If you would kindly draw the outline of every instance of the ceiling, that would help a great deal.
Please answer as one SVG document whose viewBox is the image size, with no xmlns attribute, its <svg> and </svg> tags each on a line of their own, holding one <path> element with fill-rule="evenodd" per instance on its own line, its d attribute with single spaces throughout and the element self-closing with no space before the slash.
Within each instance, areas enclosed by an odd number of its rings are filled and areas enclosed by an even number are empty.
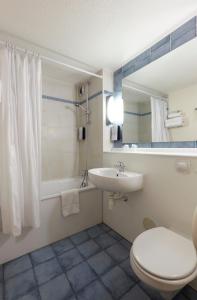
<svg viewBox="0 0 197 300">
<path fill-rule="evenodd" d="M 149 46 L 165 34 L 194 14 L 197 9 L 197 0 L 191 0 L 100 0 L 57 0 L 0 0 L 0 30 L 4 31 L 57 52 L 88 64 L 98 69 L 105 68 L 113 70 Z"/>
<path fill-rule="evenodd" d="M 161 93 L 168 94 L 171 92 L 185 88 L 191 85 L 196 84 L 197 80 L 197 61 L 196 57 L 197 41 L 197 37 L 189 42 L 174 50 L 166 55 L 146 66 L 131 75 L 126 78 L 128 83 L 128 79 L 130 83 L 139 85 L 154 90 Z"/>
<path fill-rule="evenodd" d="M 58 65 L 58 69 L 56 64 L 53 64 L 44 62 L 43 64 L 42 62 L 42 70 L 43 78 L 48 79 L 46 78 L 54 79 L 60 81 L 65 84 L 66 83 L 67 84 L 74 85 L 80 83 L 78 82 L 83 82 L 89 79 L 91 77 L 86 74 L 81 72 L 77 72 L 74 70 L 65 68 L 65 67 Z"/>
</svg>

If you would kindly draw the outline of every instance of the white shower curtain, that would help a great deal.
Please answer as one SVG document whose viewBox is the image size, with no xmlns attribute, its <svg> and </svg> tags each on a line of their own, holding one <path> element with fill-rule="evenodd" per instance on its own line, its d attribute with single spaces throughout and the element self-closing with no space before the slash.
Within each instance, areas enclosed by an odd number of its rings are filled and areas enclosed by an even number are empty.
<svg viewBox="0 0 197 300">
<path fill-rule="evenodd" d="M 165 126 L 165 121 L 167 118 L 167 103 L 160 98 L 158 97 L 151 97 L 151 113 L 152 133 L 152 142 L 166 142 L 170 141 L 169 135 L 169 131 L 168 130 Z"/>
<path fill-rule="evenodd" d="M 40 58 L 36 55 L 30 55 L 26 53 L 20 53 L 11 46 L 6 45 L 0 49 L 0 69 L 1 91 L 0 116 L 0 139 L 1 143 L 0 158 L 0 199 L 3 233 L 18 236 L 22 233 L 22 227 L 39 227 L 40 223 L 39 209 L 40 193 L 40 179 L 41 133 L 41 63 Z"/>
</svg>

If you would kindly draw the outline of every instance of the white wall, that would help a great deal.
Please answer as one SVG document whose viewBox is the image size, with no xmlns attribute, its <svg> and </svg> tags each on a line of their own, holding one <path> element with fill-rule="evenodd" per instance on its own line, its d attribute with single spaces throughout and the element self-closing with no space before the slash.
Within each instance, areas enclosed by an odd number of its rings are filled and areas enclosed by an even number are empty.
<svg viewBox="0 0 197 300">
<path fill-rule="evenodd" d="M 183 127 L 175 128 L 170 129 L 170 133 L 171 135 L 172 141 L 190 141 L 197 140 L 197 112 L 195 109 L 197 106 L 197 84 L 186 87 L 187 88 L 181 89 L 180 89 L 170 93 L 169 96 L 169 111 L 175 111 L 179 110 L 183 112 L 185 117 L 185 124 Z"/>
<path fill-rule="evenodd" d="M 103 145 L 102 154 L 103 152 L 104 151 L 110 151 L 113 145 L 113 144 L 110 139 L 110 126 L 106 125 L 106 110 L 107 94 L 103 94 L 103 98 L 102 105 L 103 106 L 102 111 L 102 119 L 100 125 L 101 127 L 102 125 L 102 135 Z M 108 70 L 103 70 L 103 91 L 113 92 L 113 73 Z"/>
<path fill-rule="evenodd" d="M 42 105 L 42 179 L 47 180 L 71 177 L 78 175 L 79 163 L 79 156 L 77 136 L 77 128 L 76 107 L 72 104 L 67 104 L 51 100 L 43 100 Z M 43 79 L 43 94 L 54 97 L 70 100 L 75 100 L 75 90 L 74 85 L 67 84 L 53 79 Z"/>
</svg>

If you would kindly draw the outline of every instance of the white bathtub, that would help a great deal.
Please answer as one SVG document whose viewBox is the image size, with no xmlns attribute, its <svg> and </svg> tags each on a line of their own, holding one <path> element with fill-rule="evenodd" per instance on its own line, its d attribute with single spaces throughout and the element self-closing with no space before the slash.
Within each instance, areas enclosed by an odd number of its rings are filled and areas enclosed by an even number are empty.
<svg viewBox="0 0 197 300">
<path fill-rule="evenodd" d="M 74 178 L 69 178 L 57 180 L 47 181 L 42 182 L 41 187 L 41 200 L 44 200 L 57 197 L 60 196 L 61 192 L 71 189 L 79 189 L 80 192 L 83 192 L 88 190 L 95 189 L 95 186 L 90 182 L 88 182 L 88 186 L 84 188 L 80 188 L 81 182 L 82 182 L 82 178 L 80 177 L 72 177 Z"/>
<path fill-rule="evenodd" d="M 19 238 L 13 238 L 13 237 L 0 234 L 0 264 L 8 261 L 39 248 L 43 247 L 63 238 L 67 237 L 80 231 L 102 222 L 102 192 L 96 188 L 90 183 L 88 187 L 80 189 L 79 197 L 80 207 L 80 212 L 77 214 L 69 216 L 65 218 L 62 216 L 61 207 L 61 198 L 60 196 L 61 192 L 69 189 L 80 188 L 81 178 L 71 178 L 60 180 L 47 181 L 42 183 L 42 195 L 40 203 L 40 217 L 41 223 L 39 228 L 35 229 L 26 229 Z"/>
</svg>

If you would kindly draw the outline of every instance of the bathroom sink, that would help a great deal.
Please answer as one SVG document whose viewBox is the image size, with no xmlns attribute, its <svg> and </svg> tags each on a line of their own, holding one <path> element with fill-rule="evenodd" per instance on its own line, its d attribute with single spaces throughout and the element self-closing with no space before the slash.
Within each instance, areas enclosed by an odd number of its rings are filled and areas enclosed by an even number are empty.
<svg viewBox="0 0 197 300">
<path fill-rule="evenodd" d="M 128 193 L 140 190 L 143 186 L 143 174 L 132 172 L 118 172 L 117 169 L 113 168 L 96 168 L 94 169 L 90 169 L 88 172 L 90 181 L 98 188 L 105 191 L 116 192 Z"/>
</svg>

